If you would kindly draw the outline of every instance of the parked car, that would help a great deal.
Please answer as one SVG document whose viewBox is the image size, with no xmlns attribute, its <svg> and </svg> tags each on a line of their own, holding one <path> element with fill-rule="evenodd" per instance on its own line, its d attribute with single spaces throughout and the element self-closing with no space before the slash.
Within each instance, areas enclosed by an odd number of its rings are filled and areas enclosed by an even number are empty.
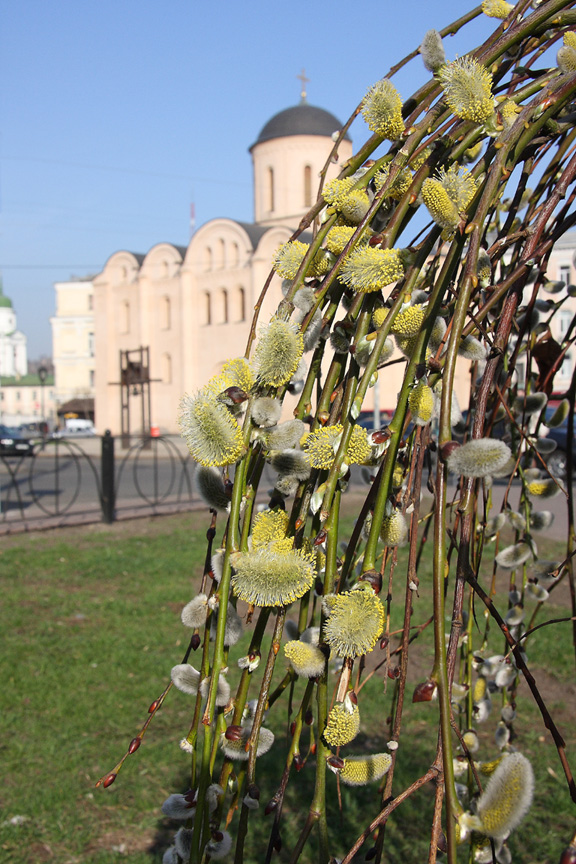
<svg viewBox="0 0 576 864">
<path fill-rule="evenodd" d="M 566 418 L 563 423 L 559 426 L 549 429 L 546 436 L 549 439 L 555 441 L 557 446 L 555 450 L 545 459 L 549 470 L 554 475 L 560 477 L 564 477 L 566 473 L 567 463 L 567 451 L 571 445 L 573 463 L 576 467 L 576 441 L 574 436 L 570 445 L 568 441 L 568 418 Z M 545 418 L 551 417 L 555 410 L 553 406 L 546 407 Z"/>
<path fill-rule="evenodd" d="M 79 418 L 66 420 L 65 426 L 61 429 L 56 430 L 53 434 L 52 438 L 66 438 L 89 437 L 94 437 L 97 433 L 92 421 Z"/>
<path fill-rule="evenodd" d="M 35 422 L 23 423 L 17 428 L 23 437 L 46 438 L 48 436 L 49 432 L 48 424 L 43 421 L 41 422 Z"/>
<path fill-rule="evenodd" d="M 364 428 L 369 432 L 387 425 L 392 420 L 392 414 L 384 410 L 380 410 L 380 425 L 375 427 L 374 424 L 374 411 L 361 411 L 355 422 L 358 425 Z"/>
<path fill-rule="evenodd" d="M 0 456 L 34 456 L 34 451 L 35 441 L 23 435 L 19 430 L 0 424 Z"/>
</svg>

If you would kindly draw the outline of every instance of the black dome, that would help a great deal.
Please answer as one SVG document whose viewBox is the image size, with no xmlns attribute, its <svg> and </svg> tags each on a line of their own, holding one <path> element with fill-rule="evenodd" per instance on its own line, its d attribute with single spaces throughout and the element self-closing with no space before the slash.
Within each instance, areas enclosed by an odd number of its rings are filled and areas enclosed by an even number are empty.
<svg viewBox="0 0 576 864">
<path fill-rule="evenodd" d="M 250 149 L 262 142 L 282 137 L 297 135 L 315 135 L 329 137 L 336 131 L 340 130 L 342 126 L 341 122 L 332 114 L 324 109 L 310 105 L 305 102 L 277 113 L 263 127 L 256 141 Z M 349 140 L 348 134 L 345 139 Z"/>
</svg>

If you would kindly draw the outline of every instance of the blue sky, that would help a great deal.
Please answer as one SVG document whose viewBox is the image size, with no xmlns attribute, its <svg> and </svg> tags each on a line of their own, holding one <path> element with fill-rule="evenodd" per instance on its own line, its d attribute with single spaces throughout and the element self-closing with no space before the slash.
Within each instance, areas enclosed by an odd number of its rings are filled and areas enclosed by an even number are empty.
<svg viewBox="0 0 576 864">
<path fill-rule="evenodd" d="M 5 292 L 13 301 L 20 329 L 27 333 L 29 358 L 51 353 L 50 317 L 54 311 L 53 282 L 100 271 L 108 257 L 119 248 L 144 253 L 161 240 L 186 245 L 189 239 L 191 201 L 195 204 L 197 226 L 219 215 L 249 221 L 253 216 L 251 159 L 247 150 L 271 115 L 298 102 L 300 82 L 296 77 L 304 67 L 308 78 L 308 102 L 328 109 L 344 122 L 371 84 L 386 74 L 390 66 L 419 44 L 426 29 L 444 27 L 472 7 L 460 0 L 413 0 L 409 3 L 294 0 L 290 4 L 259 0 L 221 0 L 211 3 L 177 0 L 0 0 L 0 266 Z M 445 40 L 449 59 L 478 45 L 498 23 L 483 16 L 458 36 Z M 419 57 L 393 79 L 404 98 L 408 97 L 427 76 Z M 351 129 L 355 145 L 363 142 L 367 129 L 360 118 Z"/>
</svg>

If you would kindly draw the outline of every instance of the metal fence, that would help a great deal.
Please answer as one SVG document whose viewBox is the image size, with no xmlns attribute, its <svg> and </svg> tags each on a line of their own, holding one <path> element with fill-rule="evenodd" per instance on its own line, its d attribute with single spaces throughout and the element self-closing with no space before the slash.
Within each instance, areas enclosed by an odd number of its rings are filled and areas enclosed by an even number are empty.
<svg viewBox="0 0 576 864">
<path fill-rule="evenodd" d="M 100 521 L 110 523 L 118 519 L 147 514 L 162 514 L 192 509 L 201 503 L 193 487 L 194 462 L 183 448 L 181 438 L 167 436 L 124 439 L 116 438 L 108 432 L 103 436 L 78 439 L 67 438 L 47 440 L 35 448 L 33 456 L 1 456 L 0 464 L 0 532 L 5 533 L 69 524 L 77 524 Z"/>
</svg>

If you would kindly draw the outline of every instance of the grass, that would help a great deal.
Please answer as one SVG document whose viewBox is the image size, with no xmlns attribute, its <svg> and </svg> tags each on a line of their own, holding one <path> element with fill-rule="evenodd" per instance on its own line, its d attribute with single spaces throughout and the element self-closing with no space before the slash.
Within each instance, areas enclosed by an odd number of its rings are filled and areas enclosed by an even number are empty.
<svg viewBox="0 0 576 864">
<path fill-rule="evenodd" d="M 0 860 L 20 864 L 39 862 L 107 864 L 124 860 L 140 864 L 160 861 L 176 827 L 159 812 L 162 801 L 171 793 L 187 787 L 187 761 L 177 745 L 190 724 L 191 700 L 178 692 L 171 693 L 136 755 L 129 759 L 115 784 L 107 790 L 94 788 L 96 780 L 113 766 L 146 718 L 148 706 L 164 688 L 171 666 L 180 661 L 188 638 L 179 620 L 180 609 L 197 592 L 205 549 L 206 515 L 189 515 L 5 539 L 1 556 L 2 621 L 0 750 L 4 768 L 0 804 Z M 533 760 L 537 781 L 535 802 L 529 818 L 509 841 L 514 861 L 555 864 L 573 832 L 574 813 L 557 755 L 524 683 L 518 693 L 517 745 Z M 574 661 L 569 623 L 539 629 L 528 649 L 528 657 L 550 710 L 566 736 L 569 761 L 576 762 Z M 436 703 L 407 704 L 394 785 L 396 794 L 426 770 L 436 749 Z M 427 786 L 400 807 L 386 829 L 387 862 L 417 861 L 426 857 L 433 790 Z M 342 812 L 333 793 L 328 814 L 335 854 L 340 857 L 380 809 L 376 788 L 342 789 Z M 377 673 L 361 692 L 362 732 L 350 749 L 354 752 L 385 750 L 393 684 Z M 274 860 L 285 862 L 303 823 L 311 795 L 313 767 L 309 764 L 289 782 L 281 830 L 283 847 Z M 281 776 L 287 713 L 278 703 L 267 722 L 278 737 L 277 745 L 258 762 L 262 804 L 275 792 Z M 245 856 L 247 864 L 262 862 L 271 822 L 261 810 L 251 822 Z M 413 646 L 408 692 L 429 672 L 432 663 L 431 628 Z M 425 556 L 419 573 L 420 585 L 413 621 L 417 624 L 429 615 L 430 562 Z M 491 720 L 480 731 L 483 759 L 494 753 L 493 733 L 498 718 L 495 704 Z M 548 618 L 566 616 L 565 597 L 555 595 L 545 611 Z M 231 656 L 231 679 L 249 641 L 246 634 Z M 394 605 L 402 606 L 403 568 L 393 589 Z M 557 544 L 542 542 L 541 557 L 562 556 Z M 313 861 L 314 843 L 302 861 Z M 294 705 L 303 687 L 296 683 Z M 336 792 L 336 780 L 329 777 L 330 790 Z M 281 661 L 275 682 L 285 670 Z M 382 656 L 377 647 L 370 659 Z"/>
</svg>

